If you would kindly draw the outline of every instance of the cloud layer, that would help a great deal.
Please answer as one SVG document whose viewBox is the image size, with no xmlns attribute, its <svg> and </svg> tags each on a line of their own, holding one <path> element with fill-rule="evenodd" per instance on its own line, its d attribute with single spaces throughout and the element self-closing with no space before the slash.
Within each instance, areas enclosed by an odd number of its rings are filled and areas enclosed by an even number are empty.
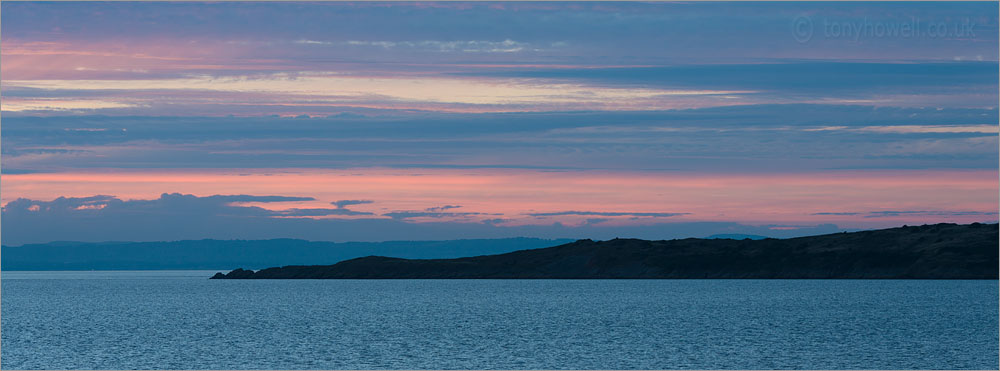
<svg viewBox="0 0 1000 371">
<path fill-rule="evenodd" d="M 551 238 L 591 238 L 606 239 L 622 236 L 661 238 L 704 236 L 721 233 L 742 233 L 783 237 L 835 232 L 840 230 L 835 225 L 791 226 L 752 226 L 720 222 L 659 223 L 635 226 L 596 226 L 590 223 L 574 227 L 556 222 L 544 225 L 498 226 L 489 221 L 475 222 L 405 222 L 392 215 L 388 218 L 334 219 L 284 218 L 290 215 L 304 213 L 299 209 L 269 210 L 254 206 L 240 206 L 233 202 L 283 202 L 300 200 L 300 197 L 252 196 L 245 195 L 200 197 L 178 194 L 164 194 L 155 200 L 122 200 L 108 195 L 78 198 L 60 198 L 50 201 L 19 199 L 4 205 L 2 232 L 5 246 L 56 241 L 152 241 L 211 238 L 224 239 L 261 239 L 294 237 L 314 240 L 341 241 L 430 240 L 532 236 Z"/>
<path fill-rule="evenodd" d="M 760 105 L 704 109 L 667 111 L 480 114 L 447 114 L 425 113 L 410 115 L 306 118 L 122 117 L 83 116 L 61 117 L 5 117 L 3 141 L 4 172 L 102 168 L 328 168 L 371 167 L 416 168 L 511 168 L 720 171 L 800 171 L 822 169 L 996 169 L 998 109 L 879 108 L 848 105 Z"/>
<path fill-rule="evenodd" d="M 410 4 L 292 4 L 270 3 L 212 4 L 196 3 L 114 4 L 11 3 L 3 6 L 3 111 L 9 114 L 58 114 L 169 115 L 179 111 L 202 115 L 328 115 L 350 108 L 365 108 L 468 112 L 680 109 L 770 103 L 856 102 L 880 106 L 997 107 L 997 7 L 995 3 L 933 4 L 695 4 L 647 3 L 598 4 L 574 3 L 537 5 L 500 3 L 421 6 Z M 864 33 L 870 23 L 872 29 L 919 24 L 909 34 Z M 810 22 L 806 39 L 791 25 L 802 18 Z M 860 31 L 842 35 L 843 25 Z"/>
<path fill-rule="evenodd" d="M 252 3 L 3 2 L 2 6 L 2 170 L 4 243 L 42 239 L 132 239 L 275 236 L 339 240 L 488 237 L 525 235 L 545 237 L 630 236 L 647 238 L 788 230 L 833 231 L 835 227 L 868 228 L 947 221 L 995 221 L 998 198 L 998 6 L 996 2 L 936 3 L 459 3 Z M 285 196 L 218 196 L 228 194 Z"/>
</svg>

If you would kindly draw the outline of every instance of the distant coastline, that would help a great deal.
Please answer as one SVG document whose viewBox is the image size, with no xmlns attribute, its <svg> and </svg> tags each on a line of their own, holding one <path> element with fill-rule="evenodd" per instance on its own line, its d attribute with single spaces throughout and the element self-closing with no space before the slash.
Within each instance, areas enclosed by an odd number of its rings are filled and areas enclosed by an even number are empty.
<svg viewBox="0 0 1000 371">
<path fill-rule="evenodd" d="M 451 259 L 407 259 L 371 256 L 349 260 L 330 265 L 301 265 L 270 268 L 257 271 L 241 269 L 216 274 L 212 279 L 630 279 L 713 279 L 998 279 L 998 225 L 973 223 L 968 225 L 938 224 L 784 239 L 686 239 L 662 241 L 619 239 L 604 241 L 581 240 L 553 247 L 518 251 L 503 254 Z"/>
<path fill-rule="evenodd" d="M 3 271 L 154 270 L 213 270 L 239 268 L 258 269 L 276 265 L 307 264 L 331 264 L 354 258 L 372 255 L 383 255 L 408 258 L 452 258 L 503 253 L 527 249 L 548 247 L 573 241 L 569 239 L 506 238 L 502 239 L 479 239 L 428 241 L 346 242 L 339 243 L 293 239 L 247 240 L 216 240 L 212 239 L 154 242 L 57 242 L 17 246 L 3 246 L 0 267 Z"/>
</svg>

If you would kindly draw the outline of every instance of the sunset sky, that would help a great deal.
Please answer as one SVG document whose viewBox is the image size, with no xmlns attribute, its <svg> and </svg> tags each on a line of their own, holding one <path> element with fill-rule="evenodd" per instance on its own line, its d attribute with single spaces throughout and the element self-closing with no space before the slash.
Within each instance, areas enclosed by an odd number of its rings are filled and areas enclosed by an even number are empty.
<svg viewBox="0 0 1000 371">
<path fill-rule="evenodd" d="M 425 240 L 504 237 L 595 238 L 633 237 L 657 239 L 740 233 L 781 237 L 940 222 L 997 222 L 998 197 L 998 3 L 897 3 L 457 3 L 292 3 L 2 2 L 0 57 L 2 108 L 2 242 L 6 245 L 57 241 L 298 238 L 335 241 Z"/>
</svg>

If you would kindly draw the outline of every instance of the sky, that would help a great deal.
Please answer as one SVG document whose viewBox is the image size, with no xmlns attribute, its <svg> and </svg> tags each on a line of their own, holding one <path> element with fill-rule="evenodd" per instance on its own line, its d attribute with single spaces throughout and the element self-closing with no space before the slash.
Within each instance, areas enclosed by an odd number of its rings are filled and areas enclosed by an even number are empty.
<svg viewBox="0 0 1000 371">
<path fill-rule="evenodd" d="M 1000 190 L 998 127 L 998 6 L 996 2 L 779 3 L 427 2 L 291 3 L 3 2 L 0 6 L 0 66 L 2 243 L 8 245 L 62 241 L 297 238 L 333 241 L 431 240 L 505 237 L 665 239 L 739 233 L 783 237 L 942 222 L 996 222 Z"/>
</svg>

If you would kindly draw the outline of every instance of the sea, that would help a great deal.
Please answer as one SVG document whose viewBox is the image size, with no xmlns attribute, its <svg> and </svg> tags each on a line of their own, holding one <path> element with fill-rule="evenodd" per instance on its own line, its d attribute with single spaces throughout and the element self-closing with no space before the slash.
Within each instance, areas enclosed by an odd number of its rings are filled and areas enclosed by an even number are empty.
<svg viewBox="0 0 1000 371">
<path fill-rule="evenodd" d="M 208 280 L 215 271 L 108 271 L 48 272 L 0 271 L 0 369 L 19 369 L 998 369 L 998 280 Z"/>
</svg>

